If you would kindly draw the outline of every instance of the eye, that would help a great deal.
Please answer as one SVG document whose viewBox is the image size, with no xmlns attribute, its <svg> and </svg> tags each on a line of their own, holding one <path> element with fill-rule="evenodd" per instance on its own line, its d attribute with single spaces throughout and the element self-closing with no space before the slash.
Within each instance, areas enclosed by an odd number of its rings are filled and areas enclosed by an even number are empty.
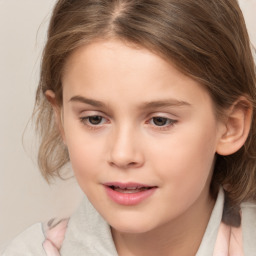
<svg viewBox="0 0 256 256">
<path fill-rule="evenodd" d="M 177 120 L 173 120 L 165 117 L 160 117 L 161 116 L 157 117 L 153 117 L 151 120 L 151 124 L 156 125 L 154 126 L 158 126 L 160 127 L 173 125 L 176 121 Z"/>
<path fill-rule="evenodd" d="M 106 123 L 106 119 L 104 117 L 97 115 L 91 115 L 93 116 L 81 117 L 80 119 L 83 124 L 90 126 L 96 126 L 101 125 L 105 123 Z"/>
<path fill-rule="evenodd" d="M 89 123 L 93 125 L 97 125 L 101 124 L 101 123 L 103 119 L 103 117 L 99 116 L 92 116 L 88 117 L 88 119 Z"/>
<path fill-rule="evenodd" d="M 173 127 L 178 121 L 178 120 L 167 118 L 169 117 L 160 116 L 160 115 L 158 116 L 154 116 L 147 120 L 149 121 L 145 122 L 153 129 L 157 130 L 158 131 L 167 131 Z"/>
</svg>

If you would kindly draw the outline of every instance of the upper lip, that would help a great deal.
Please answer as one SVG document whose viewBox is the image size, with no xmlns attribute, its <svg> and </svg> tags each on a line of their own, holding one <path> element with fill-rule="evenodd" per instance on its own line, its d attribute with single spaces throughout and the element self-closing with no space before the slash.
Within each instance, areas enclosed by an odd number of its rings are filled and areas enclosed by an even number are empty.
<svg viewBox="0 0 256 256">
<path fill-rule="evenodd" d="M 118 187 L 122 189 L 133 189 L 144 188 L 148 188 L 157 187 L 155 186 L 144 184 L 133 182 L 124 183 L 122 182 L 108 182 L 103 184 L 106 186 L 111 187 Z"/>
</svg>

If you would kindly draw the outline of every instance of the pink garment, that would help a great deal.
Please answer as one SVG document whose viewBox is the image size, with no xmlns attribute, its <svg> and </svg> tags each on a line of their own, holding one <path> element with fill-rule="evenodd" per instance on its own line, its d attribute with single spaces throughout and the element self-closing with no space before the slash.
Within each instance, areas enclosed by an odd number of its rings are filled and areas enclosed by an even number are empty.
<svg viewBox="0 0 256 256">
<path fill-rule="evenodd" d="M 51 221 L 47 223 L 44 227 L 45 236 L 46 238 L 43 244 L 43 247 L 45 251 L 47 256 L 60 256 L 60 254 L 59 252 L 64 239 L 69 219 L 65 219 L 53 224 L 54 220 Z"/>
<path fill-rule="evenodd" d="M 221 223 L 219 229 L 215 246 L 213 256 L 244 256 L 243 250 L 242 235 L 242 231 L 241 224 L 239 228 L 232 227 L 227 225 L 223 223 Z"/>
<path fill-rule="evenodd" d="M 219 229 L 215 246 L 213 256 L 244 256 L 243 250 L 242 239 L 242 230 L 241 225 L 239 228 L 231 227 L 221 222 Z M 52 220 L 45 228 L 45 234 L 46 238 L 43 244 L 43 246 L 47 256 L 60 256 L 60 249 L 65 236 L 66 231 L 68 223 L 68 219 L 64 219 L 54 225 Z"/>
</svg>

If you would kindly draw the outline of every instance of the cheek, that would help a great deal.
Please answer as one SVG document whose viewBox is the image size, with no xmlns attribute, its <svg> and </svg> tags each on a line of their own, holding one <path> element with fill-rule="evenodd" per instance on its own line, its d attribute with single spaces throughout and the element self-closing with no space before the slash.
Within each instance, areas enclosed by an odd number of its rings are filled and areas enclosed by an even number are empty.
<svg viewBox="0 0 256 256">
<path fill-rule="evenodd" d="M 90 197 L 94 190 L 91 186 L 96 186 L 94 185 L 98 183 L 98 174 L 100 169 L 99 157 L 95 148 L 87 143 L 79 143 L 72 142 L 74 143 L 69 144 L 68 148 L 69 150 L 70 160 L 74 174 L 79 185 L 83 192 L 89 197 Z"/>
<path fill-rule="evenodd" d="M 169 149 L 167 150 L 157 150 L 161 153 L 154 166 L 160 171 L 163 180 L 168 179 L 171 183 L 173 179 L 176 182 L 177 186 L 191 187 L 197 184 L 204 184 L 211 173 L 214 160 L 216 144 L 215 139 L 216 134 L 213 128 L 212 128 L 207 125 L 206 127 L 195 125 L 188 128 L 190 129 L 185 128 L 180 130 L 173 136 L 163 142 L 162 148 Z"/>
<path fill-rule="evenodd" d="M 91 137 L 87 136 L 85 132 L 80 129 L 74 129 L 73 125 L 72 129 L 66 128 L 65 132 L 66 136 L 66 144 L 68 148 L 69 154 L 70 159 L 74 173 L 79 183 L 83 183 L 88 181 L 90 176 L 90 180 L 94 176 L 100 168 L 97 168 L 100 164 L 102 156 L 101 149 L 102 151 L 102 145 L 97 144 L 97 140 L 93 140 Z"/>
</svg>

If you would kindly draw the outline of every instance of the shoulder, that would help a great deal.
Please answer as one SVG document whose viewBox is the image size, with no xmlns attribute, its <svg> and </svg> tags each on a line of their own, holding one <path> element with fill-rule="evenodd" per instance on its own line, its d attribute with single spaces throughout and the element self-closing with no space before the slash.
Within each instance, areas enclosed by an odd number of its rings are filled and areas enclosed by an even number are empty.
<svg viewBox="0 0 256 256">
<path fill-rule="evenodd" d="M 241 204 L 242 216 L 242 223 L 243 241 L 244 245 L 245 255 L 255 255 L 256 247 L 256 203 L 254 202 L 246 202 Z"/>
<path fill-rule="evenodd" d="M 247 202 L 243 202 L 241 205 L 241 208 L 246 210 L 247 209 L 251 209 L 252 211 L 252 209 L 256 210 L 256 201 L 254 202 L 255 201 L 251 201 L 249 202 L 248 200 Z"/>
<path fill-rule="evenodd" d="M 244 225 L 249 223 L 252 222 L 249 226 L 256 225 L 256 202 L 245 202 L 241 204 L 242 218 L 242 224 L 244 224 Z"/>
<path fill-rule="evenodd" d="M 7 247 L 4 251 L 2 255 L 3 256 L 25 256 L 23 255 L 30 256 L 34 255 L 32 256 L 38 255 L 36 256 L 46 255 L 42 245 L 45 239 L 44 233 L 43 230 L 41 222 L 33 225 L 27 229 L 15 238 Z"/>
</svg>

